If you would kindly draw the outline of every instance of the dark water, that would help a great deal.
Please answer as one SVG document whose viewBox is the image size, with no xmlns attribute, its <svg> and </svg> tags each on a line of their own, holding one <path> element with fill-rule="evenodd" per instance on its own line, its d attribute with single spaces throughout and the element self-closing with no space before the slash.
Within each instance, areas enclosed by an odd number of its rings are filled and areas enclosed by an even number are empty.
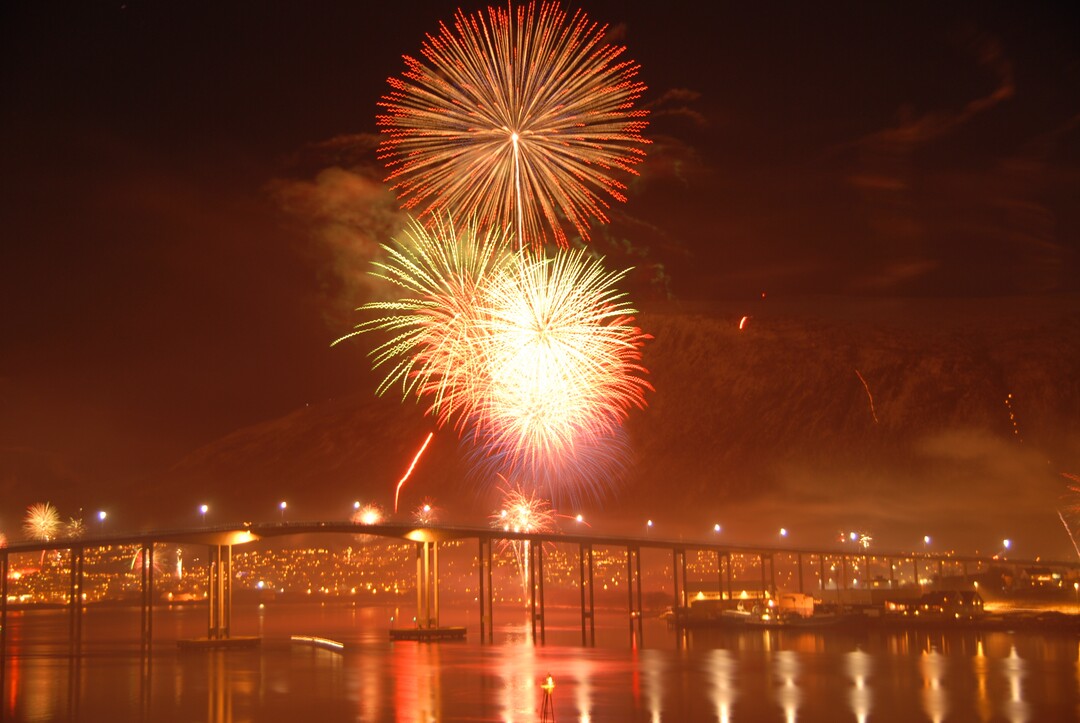
<svg viewBox="0 0 1080 723">
<path fill-rule="evenodd" d="M 391 608 L 271 604 L 264 608 L 237 607 L 233 631 L 264 636 L 259 650 L 178 651 L 176 639 L 205 635 L 205 612 L 197 607 L 155 612 L 155 644 L 147 656 L 138 646 L 139 609 L 90 609 L 84 617 L 83 645 L 74 654 L 67 638 L 69 617 L 61 610 L 11 615 L 0 720 L 6 721 L 441 721 L 540 721 L 543 677 L 550 672 L 556 683 L 552 698 L 557 721 L 987 721 L 1080 721 L 1080 643 L 1075 635 L 870 630 L 861 632 L 711 631 L 694 634 L 682 642 L 659 621 L 647 621 L 643 649 L 631 649 L 625 612 L 598 613 L 598 647 L 582 649 L 576 611 L 549 611 L 546 646 L 532 645 L 524 612 L 498 609 L 495 645 L 479 645 L 475 617 L 443 622 L 470 625 L 468 641 L 431 644 L 388 641 Z M 291 634 L 317 635 L 345 642 L 343 653 L 290 643 Z"/>
</svg>

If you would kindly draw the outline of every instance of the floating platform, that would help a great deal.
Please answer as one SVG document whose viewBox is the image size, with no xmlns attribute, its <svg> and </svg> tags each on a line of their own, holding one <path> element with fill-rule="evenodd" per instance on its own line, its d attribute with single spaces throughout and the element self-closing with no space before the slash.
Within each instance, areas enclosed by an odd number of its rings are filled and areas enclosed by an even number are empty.
<svg viewBox="0 0 1080 723">
<path fill-rule="evenodd" d="M 262 638 L 253 636 L 236 636 L 225 638 L 205 638 L 183 639 L 177 641 L 177 645 L 181 649 L 247 649 L 260 647 Z"/>
<path fill-rule="evenodd" d="M 345 645 L 341 642 L 325 638 L 313 636 L 292 635 L 290 639 L 293 644 L 305 644 L 315 648 L 319 648 L 329 650 L 335 652 L 342 652 Z"/>
<path fill-rule="evenodd" d="M 424 642 L 447 640 L 464 640 L 466 636 L 466 628 L 462 626 L 454 626 L 452 627 L 422 628 L 392 628 L 389 632 L 391 641 L 406 640 L 412 640 Z"/>
</svg>

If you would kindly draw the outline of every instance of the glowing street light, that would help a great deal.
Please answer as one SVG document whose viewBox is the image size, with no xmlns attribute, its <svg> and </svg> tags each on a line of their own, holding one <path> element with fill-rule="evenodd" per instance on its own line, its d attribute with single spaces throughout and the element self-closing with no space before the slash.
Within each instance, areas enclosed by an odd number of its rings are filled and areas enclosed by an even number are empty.
<svg viewBox="0 0 1080 723">
<path fill-rule="evenodd" d="M 102 530 L 104 529 L 104 524 L 107 517 L 107 512 L 101 509 L 98 513 L 98 517 Z"/>
<path fill-rule="evenodd" d="M 285 501 L 281 501 L 279 506 L 282 522 L 284 518 L 285 511 L 287 508 L 287 502 Z"/>
<path fill-rule="evenodd" d="M 648 519 L 646 524 L 647 528 L 647 533 L 650 533 L 654 523 L 651 519 Z"/>
<path fill-rule="evenodd" d="M 787 537 L 788 535 L 788 531 L 785 527 L 781 527 L 779 531 L 780 536 L 783 537 Z"/>
<path fill-rule="evenodd" d="M 202 504 L 199 508 L 200 513 L 202 518 L 203 525 L 205 525 L 205 519 L 209 508 L 207 504 Z"/>
<path fill-rule="evenodd" d="M 720 533 L 722 529 L 721 525 L 719 523 L 715 523 L 713 529 L 715 533 Z"/>
<path fill-rule="evenodd" d="M 931 541 L 931 537 L 928 535 L 924 535 L 923 539 L 924 547 L 928 547 L 930 545 Z"/>
<path fill-rule="evenodd" d="M 354 510 L 359 510 L 361 506 L 361 505 L 360 501 L 354 501 L 353 506 Z"/>
<path fill-rule="evenodd" d="M 1006 538 L 1007 539 L 1003 539 L 1002 543 L 1003 547 L 1006 551 L 1010 549 L 1012 544 L 1010 539 Z"/>
<path fill-rule="evenodd" d="M 1074 591 L 1076 595 L 1076 602 L 1078 610 L 1080 610 L 1080 582 L 1074 582 L 1073 587 L 1074 587 Z"/>
</svg>

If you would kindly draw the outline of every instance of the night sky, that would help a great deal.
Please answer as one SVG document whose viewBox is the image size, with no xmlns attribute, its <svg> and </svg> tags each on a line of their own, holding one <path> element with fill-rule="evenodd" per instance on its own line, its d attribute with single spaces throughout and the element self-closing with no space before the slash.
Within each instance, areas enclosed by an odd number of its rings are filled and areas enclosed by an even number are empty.
<svg viewBox="0 0 1080 723">
<path fill-rule="evenodd" d="M 407 11 L 364 3 L 180 2 L 44 3 L 15 1 L 0 9 L 0 147 L 4 177 L 0 261 L 0 530 L 15 531 L 25 505 L 50 497 L 62 505 L 105 506 L 148 486 L 185 455 L 238 429 L 375 386 L 362 349 L 328 346 L 358 320 L 351 311 L 372 293 L 365 275 L 370 260 L 400 219 L 374 158 L 376 101 L 424 36 L 453 15 L 453 3 L 409 3 Z M 582 5 L 641 66 L 651 116 L 649 157 L 610 227 L 595 230 L 597 247 L 616 265 L 635 265 L 631 291 L 639 304 L 828 297 L 840 299 L 1037 297 L 1074 300 L 1080 284 L 1080 22 L 1046 4 L 796 4 L 749 10 L 742 4 L 588 2 Z"/>
</svg>

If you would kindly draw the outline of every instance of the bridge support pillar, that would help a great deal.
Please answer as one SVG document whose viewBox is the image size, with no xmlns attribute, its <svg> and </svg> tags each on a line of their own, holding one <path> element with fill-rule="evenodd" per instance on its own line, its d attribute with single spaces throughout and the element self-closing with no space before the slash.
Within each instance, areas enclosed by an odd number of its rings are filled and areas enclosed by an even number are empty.
<svg viewBox="0 0 1080 723">
<path fill-rule="evenodd" d="M 528 547 L 528 567 L 530 587 L 530 602 L 532 637 L 535 644 L 537 637 L 537 622 L 539 622 L 540 635 L 539 640 L 542 645 L 546 642 L 545 607 L 544 602 L 544 560 L 542 543 L 534 541 L 526 541 L 525 543 Z"/>
<path fill-rule="evenodd" d="M 688 604 L 687 591 L 686 587 L 687 583 L 687 578 L 686 553 L 684 548 L 672 548 L 672 564 L 674 586 L 673 591 L 673 609 L 686 608 Z"/>
<path fill-rule="evenodd" d="M 591 544 L 579 543 L 579 585 L 581 601 L 581 623 L 582 645 L 590 645 L 595 646 L 595 625 L 593 579 L 593 548 Z M 588 623 L 588 639 L 587 636 L 587 621 Z"/>
<path fill-rule="evenodd" d="M 5 551 L 0 553 L 0 672 L 2 672 L 6 659 L 7 619 L 9 562 L 9 554 Z"/>
<path fill-rule="evenodd" d="M 208 567 L 208 639 L 229 639 L 231 631 L 232 571 L 231 545 L 210 545 L 209 549 L 210 563 Z"/>
<path fill-rule="evenodd" d="M 141 613 L 141 638 L 143 646 L 149 646 L 152 641 L 152 623 L 154 592 L 153 559 L 154 542 L 142 544 L 141 553 L 141 590 L 142 594 Z"/>
<path fill-rule="evenodd" d="M 416 542 L 417 584 L 417 614 L 416 619 L 417 627 L 425 629 L 439 628 L 438 558 L 438 542 L 432 541 Z"/>
<path fill-rule="evenodd" d="M 629 608 L 629 623 L 631 642 L 631 647 L 641 647 L 643 639 L 642 603 L 640 548 L 627 546 L 627 581 Z"/>
<path fill-rule="evenodd" d="M 77 648 L 81 643 L 82 617 L 83 568 L 84 562 L 83 546 L 79 545 L 71 546 L 69 553 L 70 559 L 70 589 L 69 593 L 70 611 L 70 639 Z"/>
<path fill-rule="evenodd" d="M 479 591 L 480 613 L 480 637 L 481 643 L 486 642 L 493 643 L 493 622 L 492 611 L 494 594 L 492 584 L 492 551 L 490 538 L 480 537 L 479 542 Z"/>
</svg>

